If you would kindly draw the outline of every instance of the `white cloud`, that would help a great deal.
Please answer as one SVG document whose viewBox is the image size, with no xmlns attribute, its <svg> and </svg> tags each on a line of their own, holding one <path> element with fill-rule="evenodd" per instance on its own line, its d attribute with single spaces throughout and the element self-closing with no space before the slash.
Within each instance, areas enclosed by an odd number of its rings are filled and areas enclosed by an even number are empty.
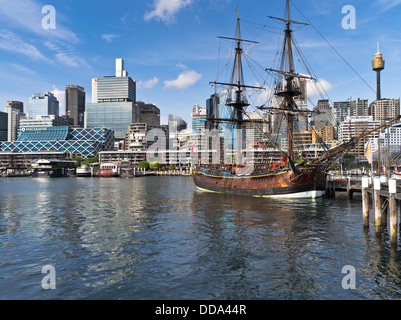
<svg viewBox="0 0 401 320">
<path fill-rule="evenodd" d="M 85 65 L 86 63 L 85 59 L 81 58 L 76 52 L 73 47 L 72 47 L 68 45 L 63 42 L 56 40 L 52 41 L 48 41 L 44 42 L 45 46 L 50 49 L 54 51 L 55 51 L 55 55 L 56 59 L 58 62 L 71 67 L 79 67 Z"/>
<path fill-rule="evenodd" d="M 59 114 L 61 115 L 65 114 L 65 90 L 61 90 L 57 89 L 55 85 L 52 86 L 53 90 L 51 92 L 55 95 L 59 102 Z"/>
<path fill-rule="evenodd" d="M 172 88 L 183 89 L 193 85 L 198 81 L 201 79 L 202 75 L 193 70 L 189 70 L 191 71 L 185 71 L 180 74 L 177 79 L 173 80 L 168 80 L 164 81 L 165 87 L 166 88 Z"/>
<path fill-rule="evenodd" d="M 381 9 L 380 12 L 384 12 L 389 10 L 398 5 L 401 4 L 401 0 L 378 0 L 377 7 Z"/>
<path fill-rule="evenodd" d="M 27 56 L 35 60 L 47 60 L 43 54 L 34 46 L 24 41 L 11 31 L 4 29 L 0 31 L 0 48 L 5 50 L 19 53 Z"/>
<path fill-rule="evenodd" d="M 4 21 L 7 25 L 11 25 L 19 27 L 25 31 L 28 30 L 34 33 L 42 36 L 67 40 L 71 43 L 77 43 L 79 40 L 75 33 L 63 26 L 60 20 L 62 20 L 62 16 L 57 6 L 55 7 L 56 11 L 56 29 L 42 29 L 42 19 L 47 15 L 42 13 L 42 5 L 33 0 L 14 1 L 4 0 L 0 0 L 0 21 Z"/>
<path fill-rule="evenodd" d="M 11 66 L 17 70 L 25 74 L 34 74 L 35 72 L 31 69 L 22 65 L 15 63 L 7 63 Z"/>
<path fill-rule="evenodd" d="M 307 94 L 308 98 L 313 98 L 320 97 L 320 98 L 333 88 L 332 84 L 329 82 L 323 79 L 319 79 L 318 81 L 307 81 Z"/>
<path fill-rule="evenodd" d="M 137 86 L 138 88 L 149 89 L 153 88 L 159 81 L 160 80 L 156 77 L 152 78 L 154 79 L 150 79 L 146 81 L 139 80 L 137 83 Z"/>
<path fill-rule="evenodd" d="M 108 42 L 112 42 L 114 39 L 119 37 L 119 35 L 111 34 L 102 34 L 101 37 Z"/>
<path fill-rule="evenodd" d="M 274 91 L 273 89 L 268 86 L 263 86 L 264 90 L 263 90 L 257 95 L 256 99 L 256 103 L 259 104 L 267 104 L 270 99 L 272 98 Z M 270 105 L 264 105 L 267 107 Z M 259 86 L 259 83 L 256 85 Z"/>
<path fill-rule="evenodd" d="M 171 23 L 175 21 L 175 14 L 182 9 L 186 7 L 192 3 L 192 0 L 154 0 L 153 7 L 155 8 L 151 11 L 145 13 L 144 18 L 147 21 L 154 19 L 163 21 L 165 23 Z"/>
</svg>

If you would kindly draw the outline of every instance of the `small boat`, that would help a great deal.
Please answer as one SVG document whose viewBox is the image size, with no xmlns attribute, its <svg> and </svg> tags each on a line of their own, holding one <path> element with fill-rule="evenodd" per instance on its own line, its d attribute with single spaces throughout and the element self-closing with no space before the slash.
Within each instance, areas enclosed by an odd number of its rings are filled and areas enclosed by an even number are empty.
<svg viewBox="0 0 401 320">
<path fill-rule="evenodd" d="M 77 168 L 76 171 L 76 176 L 79 177 L 91 177 L 91 168 L 85 165 L 82 166 Z"/>
<path fill-rule="evenodd" d="M 398 165 L 393 171 L 393 178 L 397 179 L 401 179 L 401 171 L 400 171 L 401 169 Z"/>
<path fill-rule="evenodd" d="M 99 171 L 97 173 L 98 177 L 116 177 L 120 176 L 121 172 L 121 165 L 112 163 L 104 163 L 106 164 L 101 164 L 100 167 Z"/>
</svg>

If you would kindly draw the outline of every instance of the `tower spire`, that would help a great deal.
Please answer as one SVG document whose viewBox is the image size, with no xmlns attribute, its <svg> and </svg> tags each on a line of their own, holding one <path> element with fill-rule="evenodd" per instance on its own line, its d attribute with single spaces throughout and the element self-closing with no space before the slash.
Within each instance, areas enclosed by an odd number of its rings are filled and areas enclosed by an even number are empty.
<svg viewBox="0 0 401 320">
<path fill-rule="evenodd" d="M 374 57 L 374 59 L 372 62 L 372 67 L 373 71 L 376 71 L 377 75 L 377 95 L 376 100 L 381 100 L 381 81 L 380 72 L 384 69 L 385 65 L 385 62 L 382 57 L 382 54 L 380 53 L 379 42 L 377 42 L 377 52 Z"/>
</svg>

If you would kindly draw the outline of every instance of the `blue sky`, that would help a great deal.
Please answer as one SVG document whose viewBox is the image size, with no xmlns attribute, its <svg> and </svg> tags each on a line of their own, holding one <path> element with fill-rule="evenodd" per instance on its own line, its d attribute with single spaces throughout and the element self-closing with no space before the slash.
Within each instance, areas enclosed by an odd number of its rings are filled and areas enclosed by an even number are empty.
<svg viewBox="0 0 401 320">
<path fill-rule="evenodd" d="M 229 57 L 230 42 L 218 40 L 217 36 L 234 37 L 236 20 L 235 11 L 239 3 L 243 38 L 259 41 L 260 45 L 245 47 L 259 66 L 267 68 L 274 67 L 279 37 L 279 24 L 266 16 L 283 17 L 285 1 L 281 0 L 249 0 L 245 1 L 217 0 L 146 0 L 140 1 L 68 0 L 0 0 L 0 110 L 4 110 L 6 100 L 20 100 L 25 104 L 31 93 L 53 91 L 61 102 L 60 113 L 64 114 L 64 88 L 69 83 L 83 85 L 87 94 L 87 102 L 91 101 L 91 79 L 114 74 L 115 58 L 123 58 L 129 75 L 137 81 L 137 100 L 155 104 L 161 109 L 162 123 L 166 123 L 169 112 L 176 114 L 188 121 L 194 102 L 205 107 L 205 101 L 214 92 L 208 82 L 216 80 L 217 74 L 225 74 L 222 70 Z M 378 40 L 387 67 L 382 73 L 382 97 L 400 98 L 401 54 L 401 0 L 344 1 L 312 0 L 292 0 L 292 19 L 300 21 L 310 20 L 312 26 L 299 28 L 294 35 L 314 73 L 332 102 L 355 98 L 375 99 L 375 73 L 370 69 Z M 52 5 L 56 10 L 56 29 L 42 29 L 42 19 L 46 16 L 41 12 L 44 5 Z M 341 9 L 346 5 L 353 5 L 356 11 L 356 29 L 342 29 L 342 21 L 345 16 Z M 315 27 L 340 54 L 342 59 L 315 30 Z M 266 75 L 259 69 L 260 80 L 248 79 L 252 83 L 260 82 Z M 296 67 L 296 72 L 305 72 Z M 254 98 L 262 100 L 262 96 Z"/>
</svg>

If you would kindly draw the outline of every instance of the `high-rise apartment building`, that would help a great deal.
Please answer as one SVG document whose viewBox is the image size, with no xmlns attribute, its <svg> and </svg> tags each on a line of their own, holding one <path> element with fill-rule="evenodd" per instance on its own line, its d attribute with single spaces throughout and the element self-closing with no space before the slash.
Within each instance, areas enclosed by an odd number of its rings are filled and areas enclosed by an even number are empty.
<svg viewBox="0 0 401 320">
<path fill-rule="evenodd" d="M 127 131 L 130 124 L 138 121 L 138 115 L 136 107 L 136 82 L 128 75 L 127 71 L 123 70 L 124 66 L 122 59 L 116 59 L 116 76 L 106 76 L 102 78 L 97 78 L 92 81 L 92 101 L 95 97 L 97 100 L 87 104 L 85 126 L 88 127 L 104 127 L 113 130 L 116 140 L 125 140 Z"/>
<path fill-rule="evenodd" d="M 372 130 L 380 125 L 380 121 L 373 121 L 373 117 L 369 116 L 362 116 L 360 117 L 347 117 L 341 124 L 339 128 L 338 139 L 340 143 L 347 142 L 351 140 L 351 138 L 357 137 L 371 130 Z M 348 151 L 349 153 L 357 157 L 361 158 L 365 156 L 365 152 L 364 147 L 369 138 L 373 138 L 377 137 L 378 133 L 374 131 L 373 133 L 357 141 L 354 148 Z"/>
<path fill-rule="evenodd" d="M 366 99 L 359 99 L 359 98 L 356 100 L 351 99 L 349 100 L 350 106 L 350 116 L 356 116 L 354 117 L 363 116 L 368 116 L 368 108 L 369 110 L 368 100 Z"/>
<path fill-rule="evenodd" d="M 369 115 L 373 117 L 373 120 L 382 122 L 383 123 L 394 118 L 398 115 L 400 114 L 400 99 L 380 99 L 382 100 L 377 100 L 370 104 L 369 109 Z"/>
<path fill-rule="evenodd" d="M 349 99 L 348 101 L 344 101 L 336 102 L 333 103 L 333 111 L 336 122 L 338 125 L 344 121 L 345 121 L 346 118 L 350 116 L 350 108 Z"/>
<path fill-rule="evenodd" d="M 43 93 L 36 93 L 31 96 L 28 101 L 28 106 L 27 110 L 28 114 L 27 116 L 34 119 L 38 115 L 52 115 L 59 116 L 59 102 L 52 92 L 45 92 Z"/>
<path fill-rule="evenodd" d="M 355 100 L 351 98 L 346 101 L 336 102 L 333 103 L 334 113 L 335 118 L 337 123 L 338 124 L 342 123 L 348 117 L 364 117 L 369 115 L 369 107 L 367 99 L 361 99 L 359 98 Z"/>
<path fill-rule="evenodd" d="M 16 141 L 18 137 L 18 132 L 20 120 L 25 118 L 25 114 L 23 112 L 23 103 L 18 101 L 7 101 L 5 111 L 8 115 L 7 124 L 7 141 Z"/>
<path fill-rule="evenodd" d="M 85 97 L 86 95 L 83 87 L 77 85 L 67 84 L 65 91 L 65 109 L 66 107 L 65 113 L 68 118 L 73 119 L 73 127 L 84 127 L 85 103 Z"/>
</svg>

